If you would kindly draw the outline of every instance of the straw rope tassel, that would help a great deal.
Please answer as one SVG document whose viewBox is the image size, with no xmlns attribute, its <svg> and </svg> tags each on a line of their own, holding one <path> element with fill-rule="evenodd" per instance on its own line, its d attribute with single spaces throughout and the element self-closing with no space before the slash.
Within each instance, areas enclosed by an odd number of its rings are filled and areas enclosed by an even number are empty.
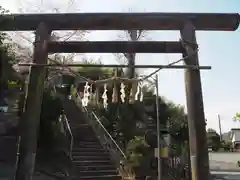
<svg viewBox="0 0 240 180">
<path fill-rule="evenodd" d="M 107 88 L 107 84 L 104 84 L 104 92 L 102 96 L 103 102 L 104 109 L 105 107 L 106 109 L 108 104 L 107 101 L 108 101 L 107 92 L 108 91 Z"/>
<path fill-rule="evenodd" d="M 112 99 L 112 103 L 117 103 L 118 101 L 118 95 L 117 84 L 118 83 L 114 82 L 113 87 Z"/>
<path fill-rule="evenodd" d="M 141 103 L 143 100 L 143 84 L 141 83 L 139 84 L 140 92 L 140 98 L 139 99 Z"/>
<path fill-rule="evenodd" d="M 121 83 L 120 88 L 120 93 L 121 93 L 120 97 L 123 104 L 125 101 L 126 94 L 125 93 L 125 89 L 126 85 L 125 87 L 124 83 Z"/>
<path fill-rule="evenodd" d="M 88 82 L 86 82 L 86 85 L 84 87 L 84 92 L 82 102 L 83 106 L 87 106 L 89 101 L 89 97 L 90 95 L 89 91 L 90 85 L 89 87 Z"/>
<path fill-rule="evenodd" d="M 140 92 L 140 87 L 138 82 L 137 87 L 137 91 L 135 95 L 135 100 L 139 100 L 138 99 Z"/>
</svg>

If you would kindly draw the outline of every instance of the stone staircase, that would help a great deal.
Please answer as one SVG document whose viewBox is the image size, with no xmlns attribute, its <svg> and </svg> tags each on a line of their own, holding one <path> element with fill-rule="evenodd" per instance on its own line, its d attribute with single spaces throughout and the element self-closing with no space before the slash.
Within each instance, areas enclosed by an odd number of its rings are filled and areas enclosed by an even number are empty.
<svg viewBox="0 0 240 180">
<path fill-rule="evenodd" d="M 8 106 L 8 111 L 3 113 L 4 112 L 0 112 L 0 164 L 0 179 L 7 179 L 12 178 L 14 174 L 17 150 L 16 146 L 17 142 L 17 138 L 16 133 L 17 135 L 18 115 L 18 111 L 19 111 L 17 99 L 18 99 L 18 95 L 16 92 L 16 95 L 10 97 L 8 96 L 7 95 L 5 100 Z"/>
<path fill-rule="evenodd" d="M 107 180 L 117 180 L 121 179 L 113 162 L 109 153 L 103 147 L 96 135 L 91 125 L 87 123 L 84 113 L 77 106 L 73 100 L 65 99 L 63 103 L 63 107 L 67 118 L 68 118 L 74 139 L 73 141 L 72 156 L 72 161 L 75 167 L 76 177 L 83 179 L 89 180 L 94 179 L 98 180 L 102 179 Z"/>
<path fill-rule="evenodd" d="M 16 131 L 15 133 L 18 123 L 19 117 L 18 110 L 19 112 L 18 101 L 18 95 L 15 95 L 15 97 L 10 97 L 12 98 L 6 97 L 5 101 L 7 104 L 8 109 L 7 112 L 0 112 L 0 136 L 11 136 L 16 133 Z"/>
</svg>

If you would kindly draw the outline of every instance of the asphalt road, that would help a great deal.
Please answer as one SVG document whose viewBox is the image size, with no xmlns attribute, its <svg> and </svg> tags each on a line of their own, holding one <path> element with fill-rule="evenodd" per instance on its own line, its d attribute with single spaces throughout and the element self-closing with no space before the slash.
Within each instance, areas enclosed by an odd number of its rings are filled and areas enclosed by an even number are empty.
<svg viewBox="0 0 240 180">
<path fill-rule="evenodd" d="M 215 180 L 240 180 L 240 172 L 229 172 L 225 171 L 227 172 L 223 171 L 211 171 L 211 174 L 215 176 Z"/>
</svg>

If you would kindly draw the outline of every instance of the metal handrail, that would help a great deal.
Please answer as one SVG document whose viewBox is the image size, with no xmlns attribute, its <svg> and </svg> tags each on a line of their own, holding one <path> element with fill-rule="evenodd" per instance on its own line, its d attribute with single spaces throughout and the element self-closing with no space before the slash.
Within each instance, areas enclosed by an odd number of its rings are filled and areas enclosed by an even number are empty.
<svg viewBox="0 0 240 180">
<path fill-rule="evenodd" d="M 69 156 L 72 160 L 72 156 L 73 142 L 73 137 L 72 132 L 70 126 L 68 122 L 68 120 L 65 114 L 63 114 L 62 117 L 64 124 L 65 129 L 66 127 L 68 134 L 69 132 L 70 138 L 70 145 Z"/>
<path fill-rule="evenodd" d="M 121 154 L 126 160 L 127 158 L 123 151 L 122 150 L 113 138 L 109 133 L 101 122 L 100 120 L 94 112 L 91 112 L 93 115 L 95 119 L 103 129 L 108 136 L 111 140 L 113 143 L 117 148 Z M 87 108 L 85 106 L 84 109 L 88 112 Z"/>
<path fill-rule="evenodd" d="M 69 155 L 70 159 L 72 159 L 72 155 L 73 143 L 73 136 L 70 125 L 69 126 L 68 120 L 65 114 L 61 114 L 61 117 L 64 123 L 64 129 L 66 129 L 70 136 L 70 146 Z M 53 87 L 52 87 L 55 93 L 57 93 L 55 84 L 53 84 Z"/>
<path fill-rule="evenodd" d="M 92 111 L 91 113 L 95 119 L 96 121 L 104 131 L 116 147 L 117 149 L 121 154 L 124 158 L 125 159 L 127 159 L 127 157 L 119 146 L 110 134 L 106 129 L 103 124 L 102 124 L 100 120 L 94 112 Z M 79 94 L 76 92 L 77 96 L 77 100 L 80 101 L 81 105 L 82 103 L 82 102 Z M 82 107 L 86 113 L 89 113 L 88 109 L 86 107 L 82 106 Z"/>
</svg>

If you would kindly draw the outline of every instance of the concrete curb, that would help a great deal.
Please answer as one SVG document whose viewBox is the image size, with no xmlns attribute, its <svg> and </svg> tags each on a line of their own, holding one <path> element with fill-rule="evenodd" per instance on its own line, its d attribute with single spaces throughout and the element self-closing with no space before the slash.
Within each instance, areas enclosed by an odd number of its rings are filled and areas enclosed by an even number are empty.
<svg viewBox="0 0 240 180">
<path fill-rule="evenodd" d="M 210 169 L 210 172 L 221 172 L 219 173 L 223 172 L 227 172 L 236 173 L 240 174 L 240 168 L 239 170 L 233 169 Z"/>
</svg>

